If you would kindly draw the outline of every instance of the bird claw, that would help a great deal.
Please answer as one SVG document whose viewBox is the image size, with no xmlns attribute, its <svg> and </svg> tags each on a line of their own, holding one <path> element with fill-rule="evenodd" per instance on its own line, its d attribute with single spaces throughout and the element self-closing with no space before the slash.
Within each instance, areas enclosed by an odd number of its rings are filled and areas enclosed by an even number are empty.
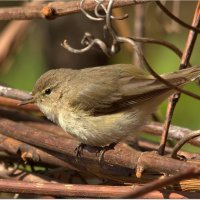
<svg viewBox="0 0 200 200">
<path fill-rule="evenodd" d="M 76 160 L 81 157 L 83 150 L 86 146 L 86 144 L 80 143 L 75 149 Z"/>
<path fill-rule="evenodd" d="M 110 150 L 114 150 L 114 148 L 116 145 L 116 143 L 112 143 L 108 145 L 100 148 L 98 154 L 98 158 L 100 166 L 102 166 L 102 163 L 104 159 L 104 155 L 105 153 L 106 152 Z"/>
<path fill-rule="evenodd" d="M 95 149 L 93 148 L 97 149 L 96 154 L 96 155 L 98 158 L 100 166 L 102 166 L 103 162 L 103 160 L 105 152 L 109 151 L 110 150 L 114 150 L 114 148 L 116 144 L 117 143 L 112 143 L 106 146 L 100 147 L 95 146 L 91 146 L 91 148 Z M 76 160 L 78 160 L 78 158 L 81 158 L 83 150 L 87 145 L 82 143 L 78 145 L 75 150 Z"/>
</svg>

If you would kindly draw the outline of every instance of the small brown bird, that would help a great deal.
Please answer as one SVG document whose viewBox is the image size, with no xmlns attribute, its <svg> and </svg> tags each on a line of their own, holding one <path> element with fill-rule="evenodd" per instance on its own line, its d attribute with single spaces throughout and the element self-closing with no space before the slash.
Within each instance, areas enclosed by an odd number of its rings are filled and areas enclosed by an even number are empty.
<svg viewBox="0 0 200 200">
<path fill-rule="evenodd" d="M 174 90 L 165 85 L 143 70 L 137 68 L 130 64 L 119 64 L 115 65 L 88 68 L 79 70 L 67 69 L 57 69 L 51 70 L 42 75 L 36 83 L 32 92 L 32 99 L 21 104 L 33 102 L 37 104 L 41 111 L 51 120 L 60 126 L 66 131 L 77 138 L 81 143 L 94 146 L 104 146 L 118 142 L 127 136 L 138 131 L 141 126 L 145 124 L 149 115 L 155 111 L 157 106 L 166 98 L 174 92 Z M 200 76 L 200 66 L 190 68 L 167 74 L 161 75 L 164 79 L 177 86 L 181 86 L 195 79 Z"/>
</svg>

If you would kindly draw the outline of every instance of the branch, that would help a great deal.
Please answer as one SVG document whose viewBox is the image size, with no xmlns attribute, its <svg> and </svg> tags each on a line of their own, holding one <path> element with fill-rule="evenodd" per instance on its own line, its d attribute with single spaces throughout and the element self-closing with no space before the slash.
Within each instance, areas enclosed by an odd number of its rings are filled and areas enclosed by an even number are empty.
<svg viewBox="0 0 200 200">
<path fill-rule="evenodd" d="M 129 194 L 130 195 L 125 196 L 125 198 L 136 198 L 148 193 L 149 192 L 154 190 L 165 186 L 168 185 L 176 183 L 181 180 L 189 178 L 193 178 L 200 175 L 200 171 L 198 169 L 192 168 L 191 169 L 185 170 L 183 170 L 179 173 L 173 176 L 168 177 L 163 179 L 158 179 L 147 184 L 142 187 L 137 189 Z"/>
<path fill-rule="evenodd" d="M 164 125 L 163 131 L 160 143 L 159 152 L 162 156 L 164 153 L 165 147 L 166 145 L 169 127 L 171 122 L 172 118 L 176 105 L 177 104 L 181 94 L 180 92 L 174 94 L 170 97 L 169 98 L 166 115 L 166 119 Z M 193 31 L 195 30 L 190 30 L 185 46 L 182 56 L 181 61 L 179 68 L 180 70 L 183 69 L 187 68 L 188 66 L 189 61 L 192 54 L 193 48 L 195 44 L 197 38 L 198 32 Z M 200 1 L 198 1 L 197 4 L 193 19 L 192 25 L 196 28 L 199 28 L 200 26 Z M 161 4 L 159 1 L 156 3 Z"/>
<path fill-rule="evenodd" d="M 182 146 L 190 140 L 192 139 L 200 136 L 200 131 L 196 131 L 192 132 L 185 137 L 180 140 L 175 146 L 171 154 L 172 159 L 173 158 L 177 158 L 177 153 L 182 147 Z"/>
<path fill-rule="evenodd" d="M 36 105 L 32 104 L 29 104 L 19 107 L 19 103 L 20 105 L 21 101 L 17 100 L 4 97 L 0 96 L 0 105 L 3 106 L 9 107 L 17 109 L 24 110 L 33 111 L 41 113 Z"/>
<path fill-rule="evenodd" d="M 172 19 L 176 22 L 183 26 L 184 27 L 188 29 L 190 29 L 198 33 L 200 32 L 200 29 L 198 27 L 192 26 L 186 23 L 179 18 L 177 17 L 173 14 L 163 5 L 162 4 L 160 1 L 155 1 L 155 2 L 160 9 Z"/>
<path fill-rule="evenodd" d="M 49 195 L 59 197 L 59 196 L 74 197 L 80 197 L 97 198 L 95 197 L 102 198 L 119 198 L 126 195 L 135 190 L 133 186 L 113 186 L 89 185 L 71 184 L 49 183 L 34 183 L 14 180 L 10 180 L 0 179 L 0 192 L 5 192 L 25 194 L 26 194 Z M 196 194 L 185 192 L 180 192 L 178 193 L 166 191 L 160 190 L 162 191 L 157 191 L 151 192 L 147 195 L 142 196 L 144 197 L 157 198 L 163 198 L 167 195 L 169 195 L 171 199 L 172 198 L 179 198 L 188 197 L 192 198 L 198 197 L 198 194 Z"/>
<path fill-rule="evenodd" d="M 192 132 L 194 131 L 186 128 L 184 128 L 177 126 L 171 125 L 169 129 L 169 138 L 177 140 L 181 140 L 181 139 L 186 137 L 186 136 Z M 160 136 L 162 133 L 163 128 L 163 124 L 161 123 L 155 122 L 151 122 L 151 123 L 143 127 L 142 126 L 142 131 L 156 135 Z M 198 138 L 197 138 L 189 141 L 188 142 L 194 145 L 199 146 L 200 146 L 200 139 Z"/>
<path fill-rule="evenodd" d="M 20 20 L 24 19 L 28 20 L 33 19 L 55 19 L 55 18 L 67 15 L 76 13 L 81 11 L 80 6 L 80 1 L 69 1 L 67 2 L 52 2 L 47 4 L 35 6 L 26 6 L 18 7 L 0 8 L 0 20 Z M 119 7 L 138 4 L 139 3 L 143 3 L 150 2 L 152 1 L 146 0 L 125 0 L 123 1 L 119 0 L 115 0 L 113 7 Z M 93 11 L 97 3 L 93 0 L 85 0 L 83 8 L 88 11 Z M 103 5 L 107 7 L 109 0 L 104 0 Z"/>
<path fill-rule="evenodd" d="M 49 149 L 48 153 L 53 151 L 62 154 L 62 158 L 63 160 L 76 168 L 81 168 L 81 169 L 97 175 L 102 176 L 102 174 L 107 175 L 113 177 L 113 179 L 118 180 L 123 177 L 132 182 L 135 176 L 134 169 L 137 173 L 137 168 L 139 167 L 145 170 L 157 172 L 163 172 L 171 174 L 177 173 L 179 171 L 183 168 L 187 169 L 193 166 L 200 167 L 200 164 L 196 164 L 184 162 L 165 157 L 159 156 L 157 154 L 149 152 L 139 152 L 129 147 L 125 144 L 118 144 L 114 151 L 109 151 L 105 153 L 104 158 L 103 168 L 100 167 L 97 156 L 95 151 L 89 147 L 83 150 L 83 154 L 80 161 L 77 162 L 74 151 L 77 146 L 78 146 L 79 142 L 74 140 L 57 135 L 51 134 L 49 132 L 41 131 L 25 125 L 21 123 L 17 123 L 13 121 L 0 118 L 0 131 L 3 135 L 14 138 L 16 139 L 44 149 Z M 156 162 L 151 162 L 152 160 L 156 160 Z M 170 164 L 173 162 L 173 165 Z"/>
<path fill-rule="evenodd" d="M 25 100 L 31 98 L 31 94 L 28 93 L 24 91 L 17 89 L 7 87 L 0 85 L 0 96 L 3 96 L 19 100 Z"/>
<path fill-rule="evenodd" d="M 8 87 L 0 85 L 0 105 L 2 105 L 17 108 L 28 110 L 39 111 L 38 107 L 32 104 L 33 105 L 27 105 L 20 107 L 19 106 L 20 101 L 17 100 L 27 100 L 31 98 L 31 94 L 27 92 L 21 90 Z"/>
<path fill-rule="evenodd" d="M 86 149 L 83 153 L 83 155 L 80 160 L 82 162 L 76 162 L 76 158 L 74 153 L 74 149 L 78 144 L 78 142 L 67 137 L 69 136 L 65 132 L 66 138 L 58 136 L 56 136 L 56 131 L 59 131 L 59 128 L 53 129 L 54 124 L 50 129 L 55 134 L 48 132 L 37 130 L 39 133 L 38 138 L 31 138 L 32 135 L 36 130 L 29 127 L 29 143 L 33 143 L 32 140 L 34 140 L 36 145 L 38 143 L 43 149 L 37 148 L 32 146 L 8 137 L 1 135 L 0 140 L 0 149 L 12 154 L 16 156 L 20 154 L 17 153 L 20 152 L 24 160 L 30 161 L 34 160 L 39 163 L 46 166 L 46 164 L 53 166 L 62 167 L 75 170 L 81 171 L 84 173 L 88 173 L 92 174 L 101 178 L 108 179 L 121 182 L 127 182 L 133 183 L 138 182 L 138 178 L 136 178 L 135 174 L 136 166 L 140 166 L 140 167 L 149 173 L 144 173 L 140 179 L 140 183 L 144 183 L 151 180 L 159 176 L 153 173 L 152 175 L 151 171 L 171 173 L 176 174 L 182 167 L 186 168 L 194 166 L 192 163 L 188 163 L 166 158 L 167 157 L 161 157 L 154 153 L 150 153 L 146 152 L 144 153 L 136 151 L 130 148 L 124 144 L 120 144 L 116 147 L 115 151 L 106 152 L 105 157 L 104 156 L 105 162 L 102 168 L 100 167 L 95 152 L 90 151 L 90 149 Z M 189 182 L 181 182 L 179 187 L 175 189 L 190 190 L 195 188 L 198 189 L 199 181 L 197 178 L 196 183 L 194 180 Z M 27 126 L 21 126 L 21 130 L 14 125 L 20 124 L 19 123 L 8 123 L 7 126 L 12 127 L 18 131 L 12 134 L 18 134 L 20 135 L 23 131 L 27 132 Z M 56 139 L 54 147 L 45 147 L 48 145 L 41 145 L 41 143 L 46 141 L 46 136 L 51 140 L 54 135 Z M 44 128 L 46 130 L 49 124 L 41 126 L 41 123 L 33 122 L 36 127 Z M 63 151 L 55 147 L 59 142 L 61 147 Z M 150 162 L 152 159 L 158 161 L 155 163 Z M 66 148 L 69 152 L 62 153 Z M 12 132 L 12 129 L 9 129 L 8 132 Z M 171 166 L 172 161 L 175 165 Z M 64 141 L 63 145 L 60 141 Z M 29 124 L 32 122 L 25 122 Z M 42 150 L 44 149 L 50 149 L 50 150 Z M 0 130 L 2 134 L 2 129 L 0 129 Z M 47 135 L 44 137 L 41 135 Z M 39 144 L 38 141 L 42 141 Z M 54 152 L 51 150 L 55 150 Z"/>
</svg>

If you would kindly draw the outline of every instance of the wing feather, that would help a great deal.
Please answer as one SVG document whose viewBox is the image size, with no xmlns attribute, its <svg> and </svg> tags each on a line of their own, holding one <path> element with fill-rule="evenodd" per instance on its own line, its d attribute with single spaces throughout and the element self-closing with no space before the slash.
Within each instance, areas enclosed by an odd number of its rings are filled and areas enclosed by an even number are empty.
<svg viewBox="0 0 200 200">
<path fill-rule="evenodd" d="M 143 70 L 137 70 L 131 65 L 116 65 L 109 67 L 99 67 L 91 69 L 84 69 L 81 74 L 82 81 L 83 83 L 78 94 L 76 94 L 76 97 L 72 103 L 74 106 L 94 114 L 108 113 L 115 112 L 121 109 L 126 109 L 131 106 L 132 106 L 150 99 L 169 90 L 164 84 L 160 83 L 156 80 L 150 75 L 146 74 Z M 87 76 L 87 80 L 83 78 Z M 90 82 L 88 79 L 92 79 Z M 84 81 L 86 83 L 84 86 Z"/>
</svg>

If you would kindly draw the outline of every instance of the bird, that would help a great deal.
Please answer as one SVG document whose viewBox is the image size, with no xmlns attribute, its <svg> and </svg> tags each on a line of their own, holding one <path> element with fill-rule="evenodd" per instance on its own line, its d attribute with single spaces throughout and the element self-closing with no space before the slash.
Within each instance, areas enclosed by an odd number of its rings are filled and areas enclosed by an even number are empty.
<svg viewBox="0 0 200 200">
<path fill-rule="evenodd" d="M 146 71 L 131 64 L 114 64 L 112 65 L 102 66 L 80 69 L 59 68 L 50 70 L 43 74 L 36 82 L 33 88 L 31 99 L 25 100 L 20 104 L 35 103 L 48 119 L 52 121 L 81 142 L 79 151 L 86 145 L 105 148 L 113 148 L 119 142 L 128 136 L 136 134 L 147 121 L 149 117 L 166 98 L 175 92 L 174 89 L 156 79 L 156 78 Z M 182 86 L 196 79 L 200 76 L 200 66 L 185 69 L 174 72 L 161 75 L 163 79 L 176 86 Z"/>
</svg>

